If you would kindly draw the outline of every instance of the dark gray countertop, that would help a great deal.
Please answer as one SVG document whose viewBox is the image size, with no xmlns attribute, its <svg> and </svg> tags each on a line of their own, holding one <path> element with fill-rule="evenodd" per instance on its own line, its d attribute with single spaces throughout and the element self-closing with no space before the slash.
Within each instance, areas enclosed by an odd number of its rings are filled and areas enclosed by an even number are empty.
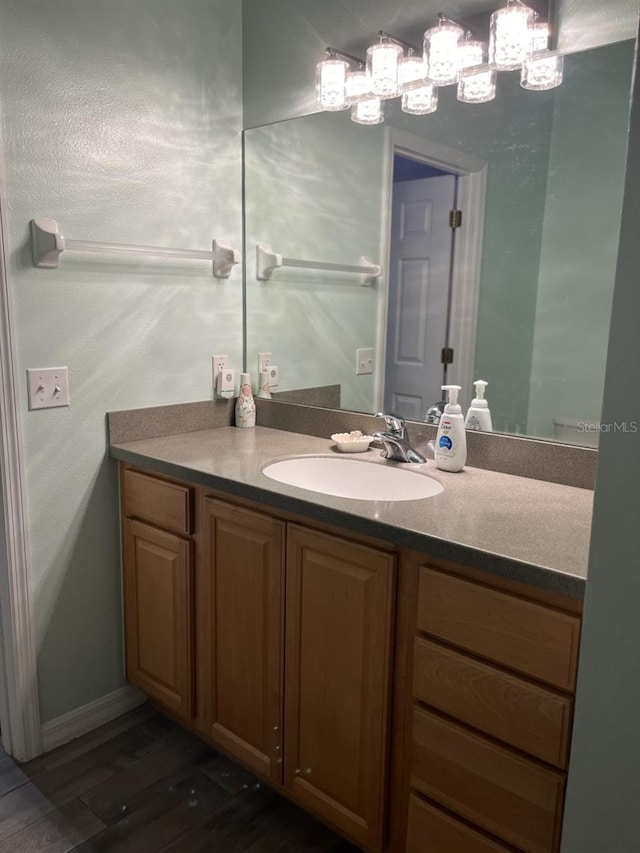
<svg viewBox="0 0 640 853">
<path fill-rule="evenodd" d="M 444 485 L 444 492 L 434 497 L 413 501 L 385 502 L 354 500 L 329 496 L 276 482 L 261 473 L 267 463 L 292 456 L 334 454 L 333 443 L 328 439 L 261 427 L 251 429 L 221 428 L 113 444 L 110 449 L 112 457 L 164 474 L 239 496 L 382 539 L 395 545 L 421 550 L 431 555 L 574 597 L 583 598 L 586 578 L 593 495 L 592 491 L 468 467 L 457 475 L 438 470 L 432 461 L 422 466 L 403 466 L 429 474 Z M 378 449 L 350 457 L 380 464 L 391 464 L 380 458 Z"/>
</svg>

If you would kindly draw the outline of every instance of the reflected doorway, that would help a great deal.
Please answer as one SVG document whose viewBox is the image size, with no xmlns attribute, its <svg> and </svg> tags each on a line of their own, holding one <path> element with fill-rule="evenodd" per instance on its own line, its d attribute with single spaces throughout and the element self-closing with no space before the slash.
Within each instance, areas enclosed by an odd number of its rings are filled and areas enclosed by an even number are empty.
<svg viewBox="0 0 640 853">
<path fill-rule="evenodd" d="M 448 383 L 462 385 L 460 401 L 463 406 L 469 405 L 472 395 L 486 187 L 487 163 L 474 156 L 390 127 L 387 132 L 387 271 L 386 288 L 381 292 L 379 333 L 382 370 L 378 374 L 377 396 L 378 408 L 397 413 L 410 420 L 423 420 L 428 408 L 442 399 L 441 385 Z"/>
<path fill-rule="evenodd" d="M 394 155 L 387 328 L 387 341 L 384 377 L 384 410 L 414 420 L 422 420 L 428 408 L 442 398 L 441 386 L 447 382 L 447 365 L 455 350 L 448 347 L 457 216 L 456 211 L 458 176 L 422 162 L 400 155 Z"/>
</svg>

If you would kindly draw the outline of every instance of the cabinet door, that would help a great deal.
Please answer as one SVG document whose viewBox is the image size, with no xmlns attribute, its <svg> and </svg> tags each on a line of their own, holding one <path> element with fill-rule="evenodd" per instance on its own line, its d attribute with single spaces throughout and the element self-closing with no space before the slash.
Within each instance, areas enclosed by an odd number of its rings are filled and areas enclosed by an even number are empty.
<svg viewBox="0 0 640 853">
<path fill-rule="evenodd" d="M 192 716 L 193 693 L 193 564 L 191 543 L 177 536 L 131 519 L 124 519 L 124 556 L 123 565 L 127 677 L 147 694 L 178 716 L 188 719 Z"/>
<path fill-rule="evenodd" d="M 206 547 L 210 571 L 208 589 L 211 632 L 207 712 L 210 736 L 227 751 L 236 756 L 249 767 L 278 783 L 282 782 L 282 751 L 284 596 L 284 524 L 267 516 L 207 497 L 205 501 Z"/>
<path fill-rule="evenodd" d="M 286 721 L 285 784 L 297 800 L 368 848 L 380 849 L 383 840 L 392 619 L 395 556 L 289 524 L 287 545 L 286 682 Z"/>
</svg>

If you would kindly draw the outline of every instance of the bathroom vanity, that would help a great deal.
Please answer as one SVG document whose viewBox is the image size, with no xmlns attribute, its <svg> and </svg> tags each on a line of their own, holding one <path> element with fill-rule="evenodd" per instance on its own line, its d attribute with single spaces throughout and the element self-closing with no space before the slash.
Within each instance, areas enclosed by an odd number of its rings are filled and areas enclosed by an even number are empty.
<svg viewBox="0 0 640 853">
<path fill-rule="evenodd" d="M 219 429 L 111 445 L 111 455 L 120 460 L 127 676 L 159 707 L 366 850 L 419 853 L 542 852 L 558 851 L 570 740 L 590 513 L 590 492 L 476 469 L 440 477 L 444 493 L 424 500 L 383 503 L 330 498 L 270 481 L 261 473 L 265 463 L 290 455 L 332 453 L 327 440 L 258 427 L 254 430 Z M 462 517 L 465 489 L 474 484 L 473 504 Z M 564 501 L 571 509 L 561 518 L 556 508 Z M 481 481 L 488 497 L 477 501 Z M 527 532 L 518 519 L 528 513 Z"/>
</svg>

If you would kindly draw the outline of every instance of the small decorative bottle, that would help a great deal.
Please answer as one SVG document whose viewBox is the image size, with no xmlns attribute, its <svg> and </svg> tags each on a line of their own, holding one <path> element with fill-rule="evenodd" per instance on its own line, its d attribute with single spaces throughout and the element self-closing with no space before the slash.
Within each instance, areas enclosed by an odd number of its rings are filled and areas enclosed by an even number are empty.
<svg viewBox="0 0 640 853">
<path fill-rule="evenodd" d="M 236 403 L 235 410 L 235 426 L 242 428 L 250 428 L 255 426 L 256 418 L 256 407 L 252 392 L 249 373 L 241 373 L 240 390 Z"/>
<path fill-rule="evenodd" d="M 259 386 L 257 396 L 258 398 L 262 398 L 271 399 L 270 387 L 269 382 L 269 371 L 264 370 L 259 372 Z"/>
</svg>

